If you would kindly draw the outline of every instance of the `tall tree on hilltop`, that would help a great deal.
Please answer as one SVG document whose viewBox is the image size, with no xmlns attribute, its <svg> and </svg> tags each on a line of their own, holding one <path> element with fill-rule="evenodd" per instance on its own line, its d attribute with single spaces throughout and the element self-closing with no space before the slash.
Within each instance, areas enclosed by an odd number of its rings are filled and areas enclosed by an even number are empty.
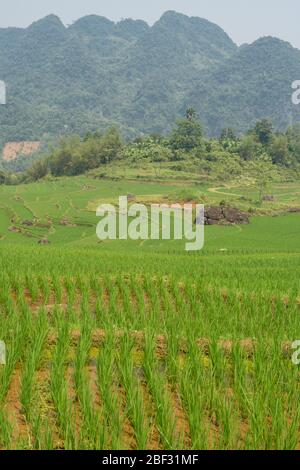
<svg viewBox="0 0 300 470">
<path fill-rule="evenodd" d="M 191 107 L 186 110 L 186 116 L 187 120 L 191 122 L 192 121 L 196 118 L 197 114 L 195 109 L 192 107 Z"/>
</svg>

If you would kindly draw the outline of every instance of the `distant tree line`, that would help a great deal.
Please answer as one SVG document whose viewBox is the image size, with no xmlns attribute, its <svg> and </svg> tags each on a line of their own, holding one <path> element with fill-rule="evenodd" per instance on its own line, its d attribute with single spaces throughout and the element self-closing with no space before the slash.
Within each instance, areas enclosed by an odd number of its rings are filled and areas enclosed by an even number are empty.
<svg viewBox="0 0 300 470">
<path fill-rule="evenodd" d="M 63 138 L 48 154 L 36 161 L 25 171 L 19 174 L 8 173 L 4 170 L 0 170 L 0 184 L 14 184 L 25 182 L 36 181 L 50 175 L 54 177 L 79 175 L 115 161 L 126 160 L 130 164 L 137 164 L 146 160 L 154 163 L 172 161 L 187 161 L 191 158 L 196 159 L 203 165 L 204 172 L 209 162 L 222 162 L 228 160 L 251 162 L 267 161 L 274 165 L 299 171 L 300 167 L 300 123 L 290 127 L 284 132 L 276 132 L 270 119 L 262 119 L 244 135 L 238 136 L 232 128 L 224 129 L 218 139 L 210 139 L 205 137 L 202 126 L 193 108 L 189 108 L 186 112 L 186 116 L 175 123 L 173 131 L 166 137 L 158 135 L 141 136 L 129 142 L 125 142 L 117 128 L 111 128 L 105 132 L 87 133 L 84 138 L 76 135 Z"/>
</svg>

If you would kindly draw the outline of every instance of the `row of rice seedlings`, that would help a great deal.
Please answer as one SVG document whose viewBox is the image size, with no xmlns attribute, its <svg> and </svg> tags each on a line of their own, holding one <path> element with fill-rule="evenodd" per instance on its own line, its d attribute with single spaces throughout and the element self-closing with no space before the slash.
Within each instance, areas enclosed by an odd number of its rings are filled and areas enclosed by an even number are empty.
<svg viewBox="0 0 300 470">
<path fill-rule="evenodd" d="M 229 377 L 228 362 L 226 359 L 225 352 L 216 339 L 213 338 L 210 342 L 209 347 L 210 371 L 213 379 L 216 386 L 220 388 L 224 388 L 229 387 L 230 384 L 228 378 Z"/>
<path fill-rule="evenodd" d="M 131 276 L 130 282 L 130 286 L 132 293 L 134 296 L 136 300 L 137 308 L 137 313 L 136 317 L 139 321 L 141 325 L 147 325 L 149 320 L 148 317 L 148 311 L 147 306 L 145 300 L 145 294 L 141 283 L 140 280 L 133 276 Z"/>
<path fill-rule="evenodd" d="M 51 311 L 51 315 L 48 315 L 48 318 L 49 326 L 53 328 L 54 332 L 62 328 L 64 324 L 64 323 L 68 323 L 68 326 L 70 330 L 71 328 L 72 323 L 70 320 L 71 316 L 69 311 L 65 311 L 65 309 L 59 304 L 54 304 L 52 307 Z"/>
<path fill-rule="evenodd" d="M 19 291 L 24 290 L 24 276 L 20 274 L 17 270 L 11 270 L 9 274 L 10 275 L 4 274 L 2 271 L 1 282 L 1 286 L 3 286 L 7 282 L 10 288 L 10 289 L 16 293 Z M 6 282 L 5 280 L 6 277 Z"/>
<path fill-rule="evenodd" d="M 232 387 L 241 418 L 241 420 L 245 421 L 249 419 L 249 393 L 251 393 L 250 384 L 253 379 L 252 375 L 252 363 L 248 360 L 245 352 L 242 348 L 238 341 L 234 341 L 232 345 L 231 352 L 231 363 Z"/>
<path fill-rule="evenodd" d="M 182 397 L 186 404 L 191 428 L 191 434 L 192 444 L 196 440 L 204 449 L 208 444 L 207 433 L 200 430 L 195 424 L 194 417 L 190 414 L 195 412 L 199 421 L 198 426 L 204 426 L 203 417 L 200 412 L 204 413 L 204 406 L 206 407 L 207 413 L 215 422 L 215 424 L 218 428 L 218 444 L 223 448 L 229 448 L 234 447 L 237 439 L 237 433 L 235 424 L 238 420 L 233 411 L 233 403 L 229 395 L 229 365 L 226 360 L 224 353 L 217 344 L 215 340 L 211 342 L 209 350 L 209 362 L 206 370 L 201 367 L 202 358 L 193 334 L 189 339 L 189 346 L 186 360 L 180 354 L 180 349 L 179 338 L 175 337 L 178 329 L 172 326 L 167 337 L 168 353 L 166 358 L 169 376 L 175 392 L 177 391 L 177 383 L 179 383 L 183 392 Z M 191 406 L 191 400 L 199 400 L 198 411 L 194 411 L 194 402 Z M 208 395 L 208 400 L 204 400 L 204 395 Z M 201 374 L 201 380 L 199 384 L 199 374 Z"/>
<path fill-rule="evenodd" d="M 31 427 L 32 433 L 34 440 L 34 450 L 54 450 L 54 445 L 51 427 L 47 419 L 43 419 L 40 410 L 35 409 L 34 413 L 31 418 Z"/>
<path fill-rule="evenodd" d="M 233 397 L 223 393 L 216 387 L 213 397 L 213 403 L 215 418 L 215 422 L 218 430 L 214 445 L 215 449 L 236 449 L 238 445 L 240 429 L 239 422 L 239 417 L 236 411 Z"/>
<path fill-rule="evenodd" d="M 96 299 L 95 308 L 95 313 L 97 325 L 97 327 L 101 328 L 105 328 L 103 327 L 108 324 L 108 319 L 107 306 L 105 300 L 105 294 L 104 287 L 103 283 L 101 283 L 98 290 Z"/>
<path fill-rule="evenodd" d="M 238 432 L 236 425 L 239 419 L 233 411 L 233 401 L 230 395 L 230 365 L 223 351 L 214 339 L 209 344 L 209 356 L 205 358 L 196 341 L 195 333 L 191 332 L 188 342 L 187 355 L 178 362 L 180 349 L 178 344 L 178 340 L 174 340 L 174 333 L 168 337 L 168 344 L 169 348 L 167 359 L 168 368 L 171 374 L 171 378 L 176 381 L 176 373 L 180 385 L 181 395 L 186 407 L 190 427 L 192 446 L 205 449 L 209 446 L 214 446 L 214 438 L 218 439 L 215 444 L 225 449 L 235 447 L 238 440 Z M 212 432 L 212 426 L 217 427 L 216 432 Z M 195 401 L 200 403 L 196 406 Z"/>
<path fill-rule="evenodd" d="M 268 254 L 262 252 L 255 255 L 241 257 L 233 253 L 220 256 L 216 252 L 206 253 L 202 252 L 197 256 L 170 256 L 170 254 L 130 253 L 130 256 L 116 252 L 103 253 L 101 257 L 101 266 L 93 250 L 85 250 L 73 247 L 64 251 L 51 247 L 51 258 L 48 250 L 38 250 L 38 257 L 36 247 L 16 247 L 8 253 L 2 252 L 0 263 L 2 271 L 13 270 L 21 272 L 39 273 L 59 275 L 63 272 L 73 276 L 77 273 L 106 273 L 113 272 L 114 274 L 130 272 L 152 276 L 163 276 L 170 272 L 178 279 L 187 278 L 199 281 L 203 284 L 210 284 L 220 288 L 234 289 L 248 292 L 252 291 L 259 295 L 264 292 L 268 293 L 287 294 L 292 298 L 299 293 L 299 287 L 296 280 L 299 272 L 299 256 L 294 254 L 276 255 L 273 260 Z M 291 277 L 291 271 L 296 275 Z"/>
<path fill-rule="evenodd" d="M 227 327 L 225 331 L 227 335 L 232 335 L 234 331 L 231 325 L 232 321 L 236 318 L 236 311 L 232 308 L 228 309 L 221 298 L 216 295 L 213 291 L 202 289 L 199 294 L 201 297 L 202 311 L 201 320 L 198 318 L 197 326 L 199 329 L 199 320 L 201 321 L 201 335 L 211 338 L 213 334 L 213 338 L 216 339 L 222 337 L 224 333 L 224 322 L 226 322 Z"/>
<path fill-rule="evenodd" d="M 89 285 L 91 290 L 96 298 L 97 298 L 98 295 L 101 287 L 102 285 L 102 280 L 100 276 L 93 273 L 89 276 Z"/>
<path fill-rule="evenodd" d="M 4 410 L 5 406 L 5 399 L 10 387 L 13 374 L 18 364 L 21 359 L 26 342 L 26 332 L 27 330 L 25 320 L 22 316 L 20 318 L 17 310 L 11 310 L 10 315 L 0 322 L 0 338 L 5 342 L 6 352 L 6 364 L 1 366 L 0 367 L 0 444 L 5 448 L 9 448 L 12 444 L 12 427 Z"/>
<path fill-rule="evenodd" d="M 64 444 L 64 448 L 68 450 L 73 450 L 77 448 L 77 441 L 74 426 L 74 422 L 72 418 L 73 414 L 73 410 L 72 403 L 68 395 L 68 389 L 65 375 L 66 369 L 66 363 L 69 347 L 70 340 L 69 329 L 69 325 L 63 321 L 58 327 L 58 337 L 51 370 L 51 381 L 50 383 L 52 399 L 57 413 L 57 421 Z"/>
<path fill-rule="evenodd" d="M 121 329 L 124 325 L 124 321 L 126 324 L 126 314 L 129 313 L 124 311 L 123 306 L 120 289 L 120 283 L 110 276 L 104 276 L 100 281 L 100 285 L 96 294 L 96 314 L 98 326 L 103 329 Z"/>
<path fill-rule="evenodd" d="M 38 319 L 31 331 L 29 338 L 29 342 L 26 349 L 28 348 L 27 356 L 24 364 L 23 364 L 21 384 L 21 403 L 27 419 L 30 420 L 32 412 L 32 404 L 35 380 L 35 374 L 41 364 L 43 348 L 44 348 L 48 333 L 48 324 L 46 314 L 44 310 L 40 310 Z"/>
<path fill-rule="evenodd" d="M 146 295 L 149 300 L 150 304 L 150 309 L 149 313 L 147 326 L 150 328 L 160 333 L 162 325 L 161 312 L 161 306 L 158 289 L 156 285 L 153 281 L 149 276 L 145 276 L 144 283 L 144 288 Z"/>
<path fill-rule="evenodd" d="M 95 328 L 97 325 L 96 315 L 94 313 L 94 308 L 91 307 L 90 302 L 90 293 L 89 289 L 84 290 L 82 293 L 80 307 L 80 316 L 81 320 L 83 323 L 88 322 L 90 328 Z"/>
<path fill-rule="evenodd" d="M 104 296 L 104 283 L 103 279 L 97 275 L 93 274 L 89 277 L 89 284 L 94 314 L 95 312 L 96 327 L 102 327 L 104 313 L 103 313 L 106 309 L 105 301 Z"/>
<path fill-rule="evenodd" d="M 88 359 L 91 345 L 91 329 L 85 324 L 82 332 L 76 353 L 75 360 L 74 378 L 75 384 L 76 394 L 80 404 L 82 419 L 82 425 L 80 431 L 80 448 L 95 449 L 101 450 L 105 448 L 106 440 L 106 433 L 101 414 L 96 410 L 94 405 L 87 374 L 85 368 L 86 363 Z"/>
<path fill-rule="evenodd" d="M 299 426 L 300 418 L 299 395 L 299 368 L 292 363 L 289 357 L 288 357 L 283 360 L 280 357 L 281 370 L 279 383 L 281 384 L 281 393 L 285 398 L 285 415 L 286 419 L 284 441 L 282 448 L 285 450 L 291 450 L 298 449 L 300 440 Z"/>
<path fill-rule="evenodd" d="M 179 330 L 182 336 L 186 336 L 190 334 L 190 327 L 191 321 L 195 322 L 198 315 L 198 311 L 196 317 L 193 313 L 191 309 L 191 304 L 186 295 L 185 288 L 185 284 L 178 285 L 178 280 L 173 280 L 170 284 L 170 292 L 173 298 L 176 310 L 177 321 L 180 322 L 180 328 Z"/>
<path fill-rule="evenodd" d="M 55 298 L 55 303 L 60 304 L 62 303 L 63 293 L 63 284 L 61 279 L 59 275 L 57 275 L 53 274 L 51 278 L 51 283 L 53 291 Z"/>
<path fill-rule="evenodd" d="M 189 292 L 189 296 L 191 305 L 200 300 L 204 306 L 206 315 L 202 320 L 206 335 L 210 333 L 209 325 L 212 320 L 215 326 L 216 334 L 220 336 L 225 333 L 230 333 L 231 337 L 241 338 L 254 337 L 272 337 L 273 331 L 282 336 L 290 336 L 293 332 L 295 327 L 299 327 L 299 315 L 297 315 L 297 306 L 296 302 L 290 303 L 286 298 L 285 303 L 282 298 L 273 298 L 273 300 L 263 292 L 258 295 L 257 293 L 246 293 L 239 291 L 231 291 L 227 289 L 222 289 L 211 286 L 206 286 L 197 282 L 195 288 L 197 295 L 193 294 L 193 289 L 191 289 L 187 283 L 185 288 Z M 230 315 L 223 315 L 227 310 Z M 270 331 L 270 324 L 273 326 Z"/>
<path fill-rule="evenodd" d="M 184 293 L 191 310 L 191 317 L 193 328 L 192 327 L 193 333 L 196 338 L 210 338 L 212 337 L 217 338 L 223 335 L 226 330 L 222 329 L 222 326 L 219 327 L 220 322 L 224 327 L 224 321 L 228 322 L 229 317 L 226 313 L 226 307 L 222 306 L 221 311 L 221 315 L 218 314 L 218 307 L 213 293 L 210 289 L 203 285 L 203 282 L 191 282 L 190 280 L 185 282 L 184 287 Z M 189 337 L 189 333 L 191 330 L 191 322 L 187 323 L 186 330 Z"/>
<path fill-rule="evenodd" d="M 268 422 L 269 414 L 267 403 L 267 396 L 270 392 L 269 385 L 264 372 L 262 369 L 266 364 L 265 359 L 262 363 L 261 360 L 264 355 L 260 343 L 255 352 L 253 359 L 253 379 L 252 388 L 247 395 L 249 411 L 248 410 L 249 428 L 246 437 L 246 448 L 261 449 L 266 449 L 270 431 Z M 257 381 L 258 383 L 262 378 L 262 382 L 257 390 L 254 389 Z"/>
<path fill-rule="evenodd" d="M 22 317 L 20 318 L 17 312 L 13 310 L 12 316 L 5 320 L 5 326 L 1 324 L 1 337 L 6 346 L 6 365 L 0 368 L 0 406 L 4 401 L 6 396 L 11 382 L 12 375 L 19 361 L 20 361 L 27 338 L 26 333 L 27 333 L 26 322 Z"/>
<path fill-rule="evenodd" d="M 32 302 L 36 302 L 38 300 L 39 296 L 39 286 L 38 281 L 36 276 L 33 276 L 27 273 L 25 277 L 25 287 L 28 289 Z"/>
<path fill-rule="evenodd" d="M 279 431 L 283 422 L 287 419 L 286 414 L 282 407 L 281 399 L 271 401 L 272 395 L 268 394 L 267 405 L 262 396 L 256 400 L 252 397 L 253 392 L 248 385 L 249 374 L 243 354 L 233 346 L 232 355 L 232 368 L 234 395 L 239 404 L 239 409 L 244 419 L 250 419 L 251 415 L 255 418 L 251 424 L 251 429 L 247 437 L 247 446 L 255 446 L 260 442 L 262 446 L 270 447 L 274 446 L 274 439 L 278 439 L 278 445 L 288 445 L 296 440 L 295 421 L 292 417 L 293 430 L 289 436 L 281 437 Z M 251 312 L 248 321 L 248 331 L 259 333 L 258 318 L 258 313 L 264 312 L 264 318 L 265 331 L 267 319 L 273 319 L 272 330 L 274 326 L 278 329 L 278 338 L 282 338 L 287 330 L 284 324 L 284 318 L 289 324 L 289 328 L 297 326 L 299 319 L 295 320 L 295 311 L 290 309 L 288 315 L 283 306 L 276 308 L 275 314 L 269 307 L 258 301 L 253 305 L 240 304 L 229 299 L 228 304 L 224 303 L 225 291 L 223 297 L 214 302 L 207 293 L 206 306 L 207 319 L 205 331 L 209 332 L 210 327 L 212 336 L 217 337 L 221 328 L 232 336 L 237 335 L 241 320 L 246 316 L 243 310 L 247 313 Z M 158 324 L 157 320 L 160 316 L 161 310 L 165 308 L 164 318 L 169 320 L 163 324 L 159 324 L 159 328 L 169 331 L 169 337 L 175 339 L 171 339 L 169 350 L 174 347 L 174 354 L 170 354 L 170 359 L 174 356 L 177 350 L 175 330 L 182 332 L 183 320 L 188 323 L 188 308 L 185 309 L 178 295 L 174 290 L 176 285 L 172 286 L 171 296 L 167 289 L 161 290 L 161 283 L 159 294 L 152 297 L 157 300 L 157 308 L 153 324 Z M 230 436 L 226 435 L 228 426 L 228 416 L 231 412 L 231 403 L 226 400 L 220 400 L 220 395 L 228 376 L 224 372 L 226 365 L 223 358 L 219 355 L 215 342 L 211 347 L 212 375 L 214 382 L 210 406 L 211 410 L 220 409 L 216 421 L 224 424 L 225 432 L 225 441 L 224 446 L 230 442 Z M 259 410 L 253 416 L 253 409 L 260 410 L 265 409 L 263 420 L 267 425 L 262 440 L 257 430 L 260 426 Z M 24 319 L 25 331 L 29 331 L 26 325 L 29 313 L 24 303 L 19 299 L 18 305 Z M 4 299 L 6 299 L 6 310 L 13 312 L 13 305 L 9 302 L 11 298 L 9 288 L 7 291 L 4 282 Z M 172 328 L 172 323 L 177 311 L 184 312 L 181 319 L 180 327 Z M 110 318 L 109 322 L 116 325 L 125 325 L 120 315 L 125 313 L 116 310 L 117 320 Z M 126 297 L 128 293 L 125 288 L 122 293 L 123 299 L 123 305 L 128 304 Z M 269 360 L 264 354 L 260 359 L 265 368 Z M 222 315 L 215 315 L 215 309 L 220 310 L 222 301 L 223 305 Z M 196 295 L 195 290 L 191 287 L 190 294 L 191 299 L 195 299 Z M 195 324 L 195 330 L 199 332 L 200 317 Z M 130 319 L 134 310 L 130 305 L 128 315 Z M 176 377 L 176 366 L 169 377 Z M 226 312 L 231 312 L 232 319 L 228 320 Z M 266 436 L 272 428 L 271 436 L 268 441 Z M 273 421 L 270 429 L 270 416 L 275 417 Z M 176 305 L 175 310 L 173 305 L 172 297 L 175 299 Z M 158 305 L 162 298 L 162 307 Z M 85 308 L 84 316 L 88 316 Z M 252 437 L 256 432 L 257 438 Z M 259 305 L 259 312 L 255 311 Z M 117 292 L 121 292 L 119 286 Z"/>
<path fill-rule="evenodd" d="M 0 410 L 0 449 L 5 450 L 10 450 L 12 447 L 12 441 L 13 429 L 11 424 L 6 413 L 1 408 Z"/>
<path fill-rule="evenodd" d="M 187 299 L 191 307 L 192 312 L 195 319 L 193 325 L 194 330 L 198 337 L 209 337 L 212 333 L 216 338 L 218 335 L 220 330 L 218 326 L 220 321 L 222 322 L 223 318 L 220 318 L 219 305 L 217 300 L 213 292 L 207 289 L 201 283 L 191 287 L 187 283 L 185 286 L 185 292 L 187 292 Z M 227 308 L 222 305 L 221 311 L 223 316 Z M 227 317 L 225 321 L 228 321 Z"/>
<path fill-rule="evenodd" d="M 180 330 L 182 337 L 188 338 L 192 333 L 196 339 L 203 335 L 203 328 L 208 316 L 203 315 L 204 310 L 202 300 L 196 288 L 194 280 L 189 279 L 179 283 L 175 278 L 170 283 L 170 295 L 172 295 L 176 308 L 178 319 L 180 323 Z"/>
<path fill-rule="evenodd" d="M 253 389 L 252 393 L 249 397 L 249 432 L 247 438 L 247 447 L 258 449 L 294 449 L 299 441 L 299 432 L 297 422 L 299 418 L 299 406 L 297 400 L 292 405 L 290 401 L 299 391 L 299 381 L 298 374 L 294 372 L 295 366 L 288 362 L 282 359 L 282 353 L 280 345 L 274 343 L 270 350 L 266 354 L 266 349 L 263 345 L 259 345 L 254 353 L 253 364 L 254 371 L 253 378 Z"/>
<path fill-rule="evenodd" d="M 128 285 L 128 281 L 119 277 L 116 282 L 119 292 L 119 307 L 122 313 L 120 317 L 119 325 L 121 329 L 129 329 L 128 326 L 132 330 L 136 330 L 139 328 L 140 324 L 139 312 L 137 312 L 134 304 L 133 303 L 132 298 L 131 291 Z"/>
<path fill-rule="evenodd" d="M 75 289 L 76 287 L 75 293 L 78 297 L 77 300 L 75 296 L 75 300 L 79 308 L 79 321 L 87 315 L 91 315 L 90 306 L 91 293 L 90 289 L 89 280 L 86 276 L 81 275 L 77 275 L 74 281 Z"/>
<path fill-rule="evenodd" d="M 105 329 L 107 326 L 108 328 L 112 327 L 118 330 L 122 328 L 126 324 L 125 317 L 126 312 L 123 312 L 120 306 L 121 297 L 120 292 L 119 285 L 113 280 L 106 278 L 105 281 L 106 294 L 108 295 L 108 305 L 106 318 L 107 320 L 104 325 Z"/>
<path fill-rule="evenodd" d="M 38 450 L 52 450 L 54 446 L 52 432 L 49 422 L 47 417 L 42 416 L 37 388 L 37 372 L 42 369 L 42 357 L 48 334 L 48 324 L 45 311 L 40 309 L 38 321 L 32 325 L 32 330 L 29 344 L 27 344 L 25 357 L 23 360 L 23 365 L 21 381 L 21 390 L 20 399 L 25 417 L 26 422 L 31 426 L 28 429 L 29 447 Z M 21 449 L 28 446 L 28 443 L 21 440 L 17 444 Z"/>
<path fill-rule="evenodd" d="M 117 324 L 118 314 L 117 304 L 118 292 L 114 284 L 114 282 L 107 277 L 104 277 L 103 280 L 101 292 L 101 297 L 99 294 L 98 300 L 98 304 L 100 308 L 96 318 L 101 318 L 99 326 L 104 329 L 112 327 L 118 328 Z M 102 302 L 99 304 L 100 300 Z"/>
<path fill-rule="evenodd" d="M 90 286 L 90 282 L 89 278 L 84 275 L 77 274 L 75 281 L 76 290 L 77 289 L 80 295 L 82 295 L 87 292 L 89 292 Z"/>
<path fill-rule="evenodd" d="M 167 369 L 169 378 L 174 389 L 176 387 L 177 383 L 178 376 L 180 372 L 180 368 L 178 363 L 180 352 L 180 347 L 178 335 L 178 330 L 172 327 L 167 331 L 166 338 L 166 344 L 167 348 L 166 361 Z"/>
<path fill-rule="evenodd" d="M 0 282 L 1 282 L 0 287 L 0 311 L 2 315 L 6 315 L 11 316 L 14 312 L 14 304 L 13 299 L 11 293 L 11 287 L 10 282 L 8 276 L 6 276 L 2 274 Z"/>
<path fill-rule="evenodd" d="M 299 447 L 299 428 L 300 414 L 300 410 L 297 399 L 295 406 L 291 406 L 291 410 L 287 410 L 285 413 L 285 419 L 284 436 L 281 443 L 281 447 L 278 447 L 284 450 L 297 450 Z"/>
<path fill-rule="evenodd" d="M 210 426 L 208 417 L 206 412 L 207 398 L 207 391 L 204 380 L 205 374 L 203 370 L 202 359 L 200 350 L 193 340 L 189 346 L 189 351 L 183 366 L 180 368 L 178 364 L 178 379 L 180 396 L 188 419 L 189 425 L 191 444 L 191 449 L 196 450 L 208 450 L 210 444 L 209 440 Z M 172 362 L 174 365 L 174 358 Z M 174 366 L 172 364 L 172 371 Z"/>
<path fill-rule="evenodd" d="M 133 338 L 126 334 L 120 339 L 120 349 L 118 359 L 118 364 L 121 382 L 125 390 L 126 398 L 126 413 L 133 426 L 137 449 L 142 450 L 146 450 L 151 427 L 148 416 L 147 417 L 141 389 L 141 385 L 138 380 L 136 375 L 133 358 L 132 356 L 135 343 Z"/>
<path fill-rule="evenodd" d="M 210 343 L 209 348 L 209 364 L 207 378 L 207 386 L 211 391 L 208 406 L 209 415 L 214 418 L 214 422 L 218 429 L 217 434 L 217 441 L 215 445 L 219 448 L 226 449 L 237 448 L 240 436 L 240 422 L 241 418 L 238 411 L 235 401 L 236 397 L 232 394 L 231 379 L 231 368 L 230 357 L 227 357 L 227 353 L 218 343 L 214 338 Z"/>
<path fill-rule="evenodd" d="M 178 436 L 176 436 L 176 420 L 174 416 L 173 407 L 167 387 L 167 383 L 163 374 L 162 365 L 158 363 L 155 353 L 155 339 L 153 333 L 147 331 L 145 334 L 144 360 L 143 365 L 147 383 L 154 401 L 156 409 L 156 421 L 163 449 L 176 449 L 180 447 Z"/>
<path fill-rule="evenodd" d="M 51 292 L 51 286 L 48 278 L 44 276 L 39 276 L 38 279 L 38 283 L 41 294 L 42 302 L 45 306 L 47 304 L 50 298 Z"/>
<path fill-rule="evenodd" d="M 170 331 L 174 332 L 171 334 L 178 337 L 179 332 L 182 339 L 189 337 L 191 333 L 191 323 L 193 326 L 193 333 L 199 330 L 199 326 L 202 327 L 201 306 L 197 298 L 197 302 L 188 300 L 185 291 L 185 285 L 183 282 L 177 283 L 179 282 L 175 279 L 170 278 L 167 282 L 160 281 L 159 288 L 160 297 L 164 314 L 164 323 L 166 332 Z"/>
<path fill-rule="evenodd" d="M 73 311 L 74 306 L 76 299 L 76 285 L 72 277 L 70 276 L 68 276 L 64 278 L 64 286 L 66 291 L 67 297 L 67 301 L 68 309 L 69 311 Z"/>
<path fill-rule="evenodd" d="M 148 293 L 144 291 L 143 286 L 134 277 L 127 279 L 122 276 L 118 277 L 114 280 L 107 276 L 100 282 L 96 286 L 97 290 L 96 305 L 95 309 L 96 311 L 97 325 L 101 328 L 106 328 L 127 329 L 130 324 L 130 329 L 141 330 L 147 325 L 160 325 L 160 301 L 158 295 L 153 307 L 152 302 L 147 312 L 147 319 L 146 315 L 145 297 L 148 297 Z M 149 291 L 153 294 L 156 287 L 152 285 Z M 96 282 L 94 281 L 94 288 Z"/>
<path fill-rule="evenodd" d="M 118 450 L 122 448 L 121 436 L 124 420 L 121 414 L 119 405 L 118 394 L 116 390 L 116 375 L 114 359 L 116 348 L 116 338 L 113 332 L 107 329 L 103 346 L 100 348 L 97 360 L 97 369 L 98 385 L 100 392 L 103 408 L 103 412 L 106 429 L 108 430 L 109 440 L 108 444 L 111 449 Z"/>
<path fill-rule="evenodd" d="M 191 447 L 191 440 L 188 417 L 183 402 L 183 398 L 180 393 L 180 388 L 181 378 L 184 371 L 185 363 L 185 357 L 181 354 L 180 339 L 178 336 L 178 331 L 176 325 L 172 328 L 168 328 L 166 338 L 166 342 L 167 350 L 165 358 L 166 368 L 166 372 L 170 386 L 170 391 L 172 392 L 174 405 L 178 411 L 180 420 L 178 420 L 181 427 L 176 433 L 180 433 L 180 437 L 182 444 L 182 448 Z"/>
</svg>

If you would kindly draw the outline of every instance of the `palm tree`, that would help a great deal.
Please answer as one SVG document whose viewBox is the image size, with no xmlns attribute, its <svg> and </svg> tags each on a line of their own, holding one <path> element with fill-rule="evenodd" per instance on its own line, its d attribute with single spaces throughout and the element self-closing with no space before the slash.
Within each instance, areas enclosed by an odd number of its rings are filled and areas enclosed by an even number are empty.
<svg viewBox="0 0 300 470">
<path fill-rule="evenodd" d="M 196 116 L 197 114 L 195 109 L 191 107 L 186 110 L 186 117 L 188 121 L 193 121 L 193 120 Z"/>
</svg>

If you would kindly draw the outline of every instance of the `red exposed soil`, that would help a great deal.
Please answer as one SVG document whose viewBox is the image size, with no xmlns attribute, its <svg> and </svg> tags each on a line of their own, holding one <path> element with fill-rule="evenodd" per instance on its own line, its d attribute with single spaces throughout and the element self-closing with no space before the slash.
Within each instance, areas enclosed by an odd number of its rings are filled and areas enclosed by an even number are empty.
<svg viewBox="0 0 300 470">
<path fill-rule="evenodd" d="M 38 151 L 41 145 L 41 142 L 37 141 L 22 141 L 20 142 L 9 142 L 5 144 L 2 155 L 4 161 L 12 161 L 16 159 L 20 156 L 29 156 Z"/>
</svg>

